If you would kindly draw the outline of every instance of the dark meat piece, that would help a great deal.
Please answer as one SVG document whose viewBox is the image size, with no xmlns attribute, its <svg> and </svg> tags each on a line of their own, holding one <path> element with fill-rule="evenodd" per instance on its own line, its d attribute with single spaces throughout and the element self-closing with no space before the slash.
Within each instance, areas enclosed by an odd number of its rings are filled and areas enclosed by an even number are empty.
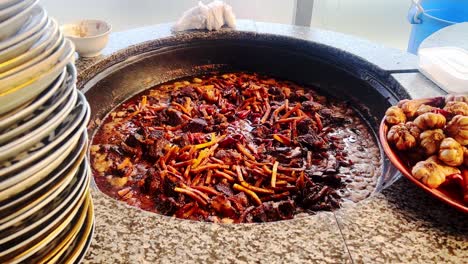
<svg viewBox="0 0 468 264">
<path fill-rule="evenodd" d="M 185 97 L 189 97 L 193 100 L 197 100 L 198 99 L 198 95 L 195 89 L 191 86 L 185 86 L 178 91 L 173 94 L 173 98 L 178 97 L 182 98 Z"/>
<path fill-rule="evenodd" d="M 187 134 L 184 133 L 183 135 L 174 137 L 172 140 L 172 142 L 180 146 L 181 147 L 183 147 L 191 144 Z"/>
<path fill-rule="evenodd" d="M 269 93 L 273 98 L 273 100 L 280 101 L 284 100 L 286 98 L 281 89 L 281 88 L 275 86 L 271 86 L 268 91 Z"/>
<path fill-rule="evenodd" d="M 135 133 L 127 136 L 124 142 L 128 147 L 134 148 L 140 145 L 140 141 L 136 137 L 141 138 L 142 136 L 136 133 Z"/>
<path fill-rule="evenodd" d="M 122 142 L 120 146 L 123 151 L 128 154 L 129 154 L 134 157 L 139 159 L 142 155 L 143 154 L 141 146 L 138 144 L 137 143 L 135 147 L 130 147 L 130 146 L 123 142 Z"/>
<path fill-rule="evenodd" d="M 279 220 L 292 219 L 296 208 L 294 201 L 290 200 L 286 200 L 284 201 L 274 202 L 272 201 L 263 203 L 261 206 L 263 206 L 263 209 L 266 215 L 267 221 L 274 221 Z"/>
<path fill-rule="evenodd" d="M 307 102 L 303 102 L 302 105 L 303 110 L 307 112 L 311 112 L 313 113 L 318 112 L 325 107 L 321 104 L 317 102 L 313 101 L 305 101 Z"/>
<path fill-rule="evenodd" d="M 222 148 L 230 148 L 234 147 L 237 142 L 244 139 L 244 136 L 240 134 L 231 134 L 226 137 L 221 141 L 219 142 L 219 146 Z"/>
<path fill-rule="evenodd" d="M 301 89 L 297 90 L 296 90 L 290 95 L 289 100 L 292 102 L 304 102 L 309 100 L 313 98 L 312 97 L 310 94 L 307 94 Z"/>
<path fill-rule="evenodd" d="M 311 130 L 318 131 L 318 128 L 316 124 L 312 119 L 308 118 L 305 119 L 297 123 L 297 130 L 299 135 L 303 135 L 309 133 Z"/>
<path fill-rule="evenodd" d="M 309 178 L 311 178 L 314 182 L 327 184 L 328 185 L 337 188 L 343 184 L 342 181 L 341 176 L 339 176 L 336 172 L 332 172 L 312 171 L 308 171 L 307 173 Z"/>
<path fill-rule="evenodd" d="M 228 198 L 232 203 L 234 207 L 235 208 L 239 211 L 242 211 L 248 206 L 249 202 L 247 197 L 244 192 L 241 192 L 237 194 Z"/>
<path fill-rule="evenodd" d="M 230 102 L 235 103 L 237 102 L 238 98 L 238 93 L 237 89 L 233 86 L 227 86 L 229 87 L 225 87 L 223 91 L 223 97 L 228 99 Z"/>
<path fill-rule="evenodd" d="M 251 222 L 249 223 L 255 222 L 259 223 L 263 222 L 267 222 L 268 219 L 264 209 L 264 207 L 265 206 L 261 205 L 256 207 L 246 216 L 246 222 Z"/>
<path fill-rule="evenodd" d="M 146 150 L 146 155 L 147 155 L 153 159 L 156 160 L 162 156 L 164 155 L 164 147 L 170 143 L 169 141 L 164 138 L 162 138 L 154 142 L 154 144 L 148 145 L 146 145 L 147 151 Z"/>
<path fill-rule="evenodd" d="M 245 222 L 268 222 L 280 220 L 291 219 L 293 218 L 296 207 L 294 201 L 290 200 L 284 200 L 286 201 L 272 202 L 274 201 L 265 202 L 246 213 L 245 218 Z"/>
<path fill-rule="evenodd" d="M 163 181 L 161 176 L 159 172 L 154 168 L 150 168 L 146 173 L 146 177 L 144 183 L 143 189 L 145 193 L 152 194 L 161 193 L 163 188 Z"/>
<path fill-rule="evenodd" d="M 208 124 L 204 119 L 200 118 L 192 118 L 194 119 L 190 120 L 184 128 L 183 130 L 185 131 L 196 132 L 202 132 L 207 125 L 208 127 Z"/>
<path fill-rule="evenodd" d="M 166 111 L 167 119 L 166 124 L 173 126 L 177 126 L 183 123 L 184 121 L 184 119 L 182 117 L 182 113 L 179 111 L 172 109 L 167 109 Z"/>
<path fill-rule="evenodd" d="M 215 157 L 219 159 L 224 161 L 227 164 L 233 164 L 237 162 L 237 161 L 241 159 L 241 155 L 236 151 L 235 150 L 231 150 L 227 151 L 222 149 L 217 152 L 216 151 Z"/>
<path fill-rule="evenodd" d="M 164 132 L 160 130 L 147 130 L 145 134 L 146 139 L 155 140 L 156 140 L 160 139 L 164 137 Z"/>
<path fill-rule="evenodd" d="M 254 128 L 251 133 L 252 133 L 252 135 L 261 139 L 267 138 L 271 133 L 271 130 L 264 125 L 259 125 Z"/>
<path fill-rule="evenodd" d="M 236 215 L 237 213 L 235 209 L 233 207 L 229 199 L 228 199 L 223 195 L 217 195 L 211 199 L 211 206 L 214 210 L 222 215 L 222 216 L 227 217 L 232 217 Z"/>
<path fill-rule="evenodd" d="M 216 190 L 223 193 L 224 194 L 229 197 L 233 196 L 234 194 L 234 193 L 230 186 L 226 184 L 222 183 L 219 183 L 215 185 Z"/>
<path fill-rule="evenodd" d="M 172 197 L 168 197 L 164 195 L 160 194 L 156 200 L 159 201 L 155 204 L 155 208 L 158 213 L 169 216 L 173 215 L 176 211 L 181 205 L 175 201 L 176 200 Z"/>
<path fill-rule="evenodd" d="M 299 136 L 298 139 L 298 140 L 301 144 L 309 149 L 326 149 L 327 147 L 327 145 L 325 141 L 312 130 L 308 134 Z"/>
<path fill-rule="evenodd" d="M 325 108 L 319 111 L 319 112 L 323 119 L 324 126 L 334 123 L 333 124 L 341 125 L 345 123 L 351 123 L 352 119 L 348 116 L 335 110 L 335 111 L 331 109 L 327 108 Z"/>
</svg>

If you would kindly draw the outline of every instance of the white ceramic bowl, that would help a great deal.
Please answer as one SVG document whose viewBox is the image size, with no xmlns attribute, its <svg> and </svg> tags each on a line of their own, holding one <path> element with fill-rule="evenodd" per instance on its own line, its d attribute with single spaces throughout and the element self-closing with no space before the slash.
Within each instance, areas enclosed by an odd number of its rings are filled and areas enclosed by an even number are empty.
<svg viewBox="0 0 468 264">
<path fill-rule="evenodd" d="M 13 16 L 0 23 L 0 40 L 3 40 L 8 38 L 13 35 L 15 35 L 30 17 L 39 0 L 34 0 L 36 1 L 32 2 L 25 8 Z"/>
<path fill-rule="evenodd" d="M 104 21 L 98 20 L 83 20 L 75 23 L 63 25 L 61 28 L 65 36 L 71 40 L 72 40 L 76 47 L 76 50 L 80 56 L 85 57 L 93 57 L 99 55 L 102 50 L 104 49 L 108 42 L 109 36 L 110 31 L 111 33 L 111 25 Z"/>
</svg>

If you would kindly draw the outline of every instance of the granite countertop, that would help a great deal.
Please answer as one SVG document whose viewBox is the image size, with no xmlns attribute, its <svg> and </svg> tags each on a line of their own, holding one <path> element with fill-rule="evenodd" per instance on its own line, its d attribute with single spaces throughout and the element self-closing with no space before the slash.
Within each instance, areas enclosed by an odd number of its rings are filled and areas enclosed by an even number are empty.
<svg viewBox="0 0 468 264">
<path fill-rule="evenodd" d="M 321 212 L 315 215 L 302 216 L 292 220 L 261 224 L 214 224 L 175 219 L 146 212 L 109 198 L 95 189 L 91 189 L 95 205 L 95 234 L 90 248 L 85 258 L 84 263 L 192 263 L 196 262 L 215 263 L 355 263 L 468 263 L 468 217 L 426 194 L 404 178 L 401 178 L 388 188 L 358 203 L 348 203 L 335 212 Z M 338 33 L 306 28 L 241 20 L 237 30 L 277 34 L 327 43 L 355 53 L 389 70 L 396 81 L 403 85 L 419 88 L 418 95 L 430 96 L 441 93 L 440 89 L 416 71 L 416 56 L 350 37 L 350 41 L 334 41 Z M 102 68 L 104 61 L 114 58 L 115 52 L 145 41 L 172 36 L 169 23 L 111 34 L 109 44 L 101 56 L 90 59 L 78 59 L 77 64 L 81 81 Z M 385 51 L 390 60 L 380 60 L 378 55 Z M 349 38 L 340 34 L 341 39 Z"/>
</svg>

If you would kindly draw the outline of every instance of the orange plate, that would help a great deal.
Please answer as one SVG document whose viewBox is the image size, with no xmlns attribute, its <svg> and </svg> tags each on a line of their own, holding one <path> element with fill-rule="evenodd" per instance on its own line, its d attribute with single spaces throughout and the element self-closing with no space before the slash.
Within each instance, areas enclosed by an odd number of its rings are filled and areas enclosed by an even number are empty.
<svg viewBox="0 0 468 264">
<path fill-rule="evenodd" d="M 388 131 L 388 127 L 385 122 L 385 117 L 380 124 L 379 133 L 379 138 L 385 153 L 388 157 L 391 162 L 403 175 L 413 183 L 433 196 L 463 212 L 468 213 L 468 207 L 463 203 L 462 196 L 462 192 L 460 188 L 456 188 L 456 186 L 445 185 L 440 187 L 436 189 L 432 189 L 428 187 L 413 177 L 411 173 L 411 168 L 407 165 L 408 163 L 406 160 L 399 156 L 397 154 L 389 145 L 387 141 L 386 135 Z"/>
</svg>

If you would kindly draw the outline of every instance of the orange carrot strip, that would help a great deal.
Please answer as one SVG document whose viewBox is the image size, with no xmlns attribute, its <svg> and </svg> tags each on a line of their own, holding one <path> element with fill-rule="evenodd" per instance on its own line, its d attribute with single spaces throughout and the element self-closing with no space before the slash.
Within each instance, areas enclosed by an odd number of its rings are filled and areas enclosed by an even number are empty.
<svg viewBox="0 0 468 264">
<path fill-rule="evenodd" d="M 215 164 L 208 164 L 206 165 L 200 166 L 197 168 L 192 170 L 193 173 L 198 173 L 205 170 L 210 169 L 221 169 L 219 168 L 225 169 L 229 168 L 229 165 Z"/>
<path fill-rule="evenodd" d="M 262 203 L 262 202 L 259 198 L 256 193 L 240 185 L 236 184 L 234 184 L 233 187 L 235 190 L 243 192 L 250 196 L 257 205 L 261 205 Z"/>
<path fill-rule="evenodd" d="M 184 194 L 190 197 L 199 203 L 205 206 L 207 205 L 207 201 L 206 201 L 201 197 L 196 194 L 192 191 L 184 188 L 175 187 L 174 190 L 176 192 Z"/>
<path fill-rule="evenodd" d="M 213 172 L 212 170 L 209 170 L 207 174 L 207 176 L 205 180 L 205 184 L 207 184 L 211 183 L 211 179 Z"/>
<path fill-rule="evenodd" d="M 248 183 L 242 180 L 241 185 L 244 187 L 258 193 L 267 194 L 273 194 L 274 192 L 273 190 L 267 189 L 262 188 L 251 185 Z"/>
<path fill-rule="evenodd" d="M 280 119 L 284 119 L 289 117 L 292 114 L 302 107 L 301 103 L 297 103 L 294 107 L 283 115 Z"/>
<path fill-rule="evenodd" d="M 240 166 L 236 165 L 235 168 L 235 169 L 237 173 L 238 180 L 239 182 L 243 182 L 244 181 L 242 172 Z"/>
<path fill-rule="evenodd" d="M 315 113 L 314 118 L 317 123 L 317 125 L 320 132 L 323 128 L 323 126 L 320 115 L 317 113 Z"/>
<path fill-rule="evenodd" d="M 271 107 L 267 99 L 266 104 L 266 110 L 261 120 L 261 123 L 265 123 L 267 120 L 269 116 L 271 111 Z"/>
<path fill-rule="evenodd" d="M 214 189 L 214 188 L 206 186 L 193 186 L 190 188 L 205 192 L 206 193 L 213 195 L 218 195 L 222 194 Z"/>
<path fill-rule="evenodd" d="M 213 177 L 214 176 L 221 177 L 231 182 L 233 182 L 236 180 L 233 177 L 228 174 L 224 172 L 218 171 L 220 170 L 215 170 Z"/>
<path fill-rule="evenodd" d="M 254 186 L 259 187 L 260 187 L 263 181 L 263 178 L 258 178 L 255 183 Z"/>
<path fill-rule="evenodd" d="M 244 146 L 239 143 L 237 143 L 236 146 L 238 150 L 248 158 L 252 160 L 255 160 L 255 158 Z"/>
<path fill-rule="evenodd" d="M 279 164 L 278 160 L 277 162 L 276 160 L 275 163 L 274 163 L 272 171 L 271 184 L 272 187 L 276 187 L 276 181 L 277 171 Z"/>
<path fill-rule="evenodd" d="M 273 138 L 281 143 L 289 146 L 291 143 L 290 139 L 280 134 L 275 134 L 274 133 Z"/>
</svg>

